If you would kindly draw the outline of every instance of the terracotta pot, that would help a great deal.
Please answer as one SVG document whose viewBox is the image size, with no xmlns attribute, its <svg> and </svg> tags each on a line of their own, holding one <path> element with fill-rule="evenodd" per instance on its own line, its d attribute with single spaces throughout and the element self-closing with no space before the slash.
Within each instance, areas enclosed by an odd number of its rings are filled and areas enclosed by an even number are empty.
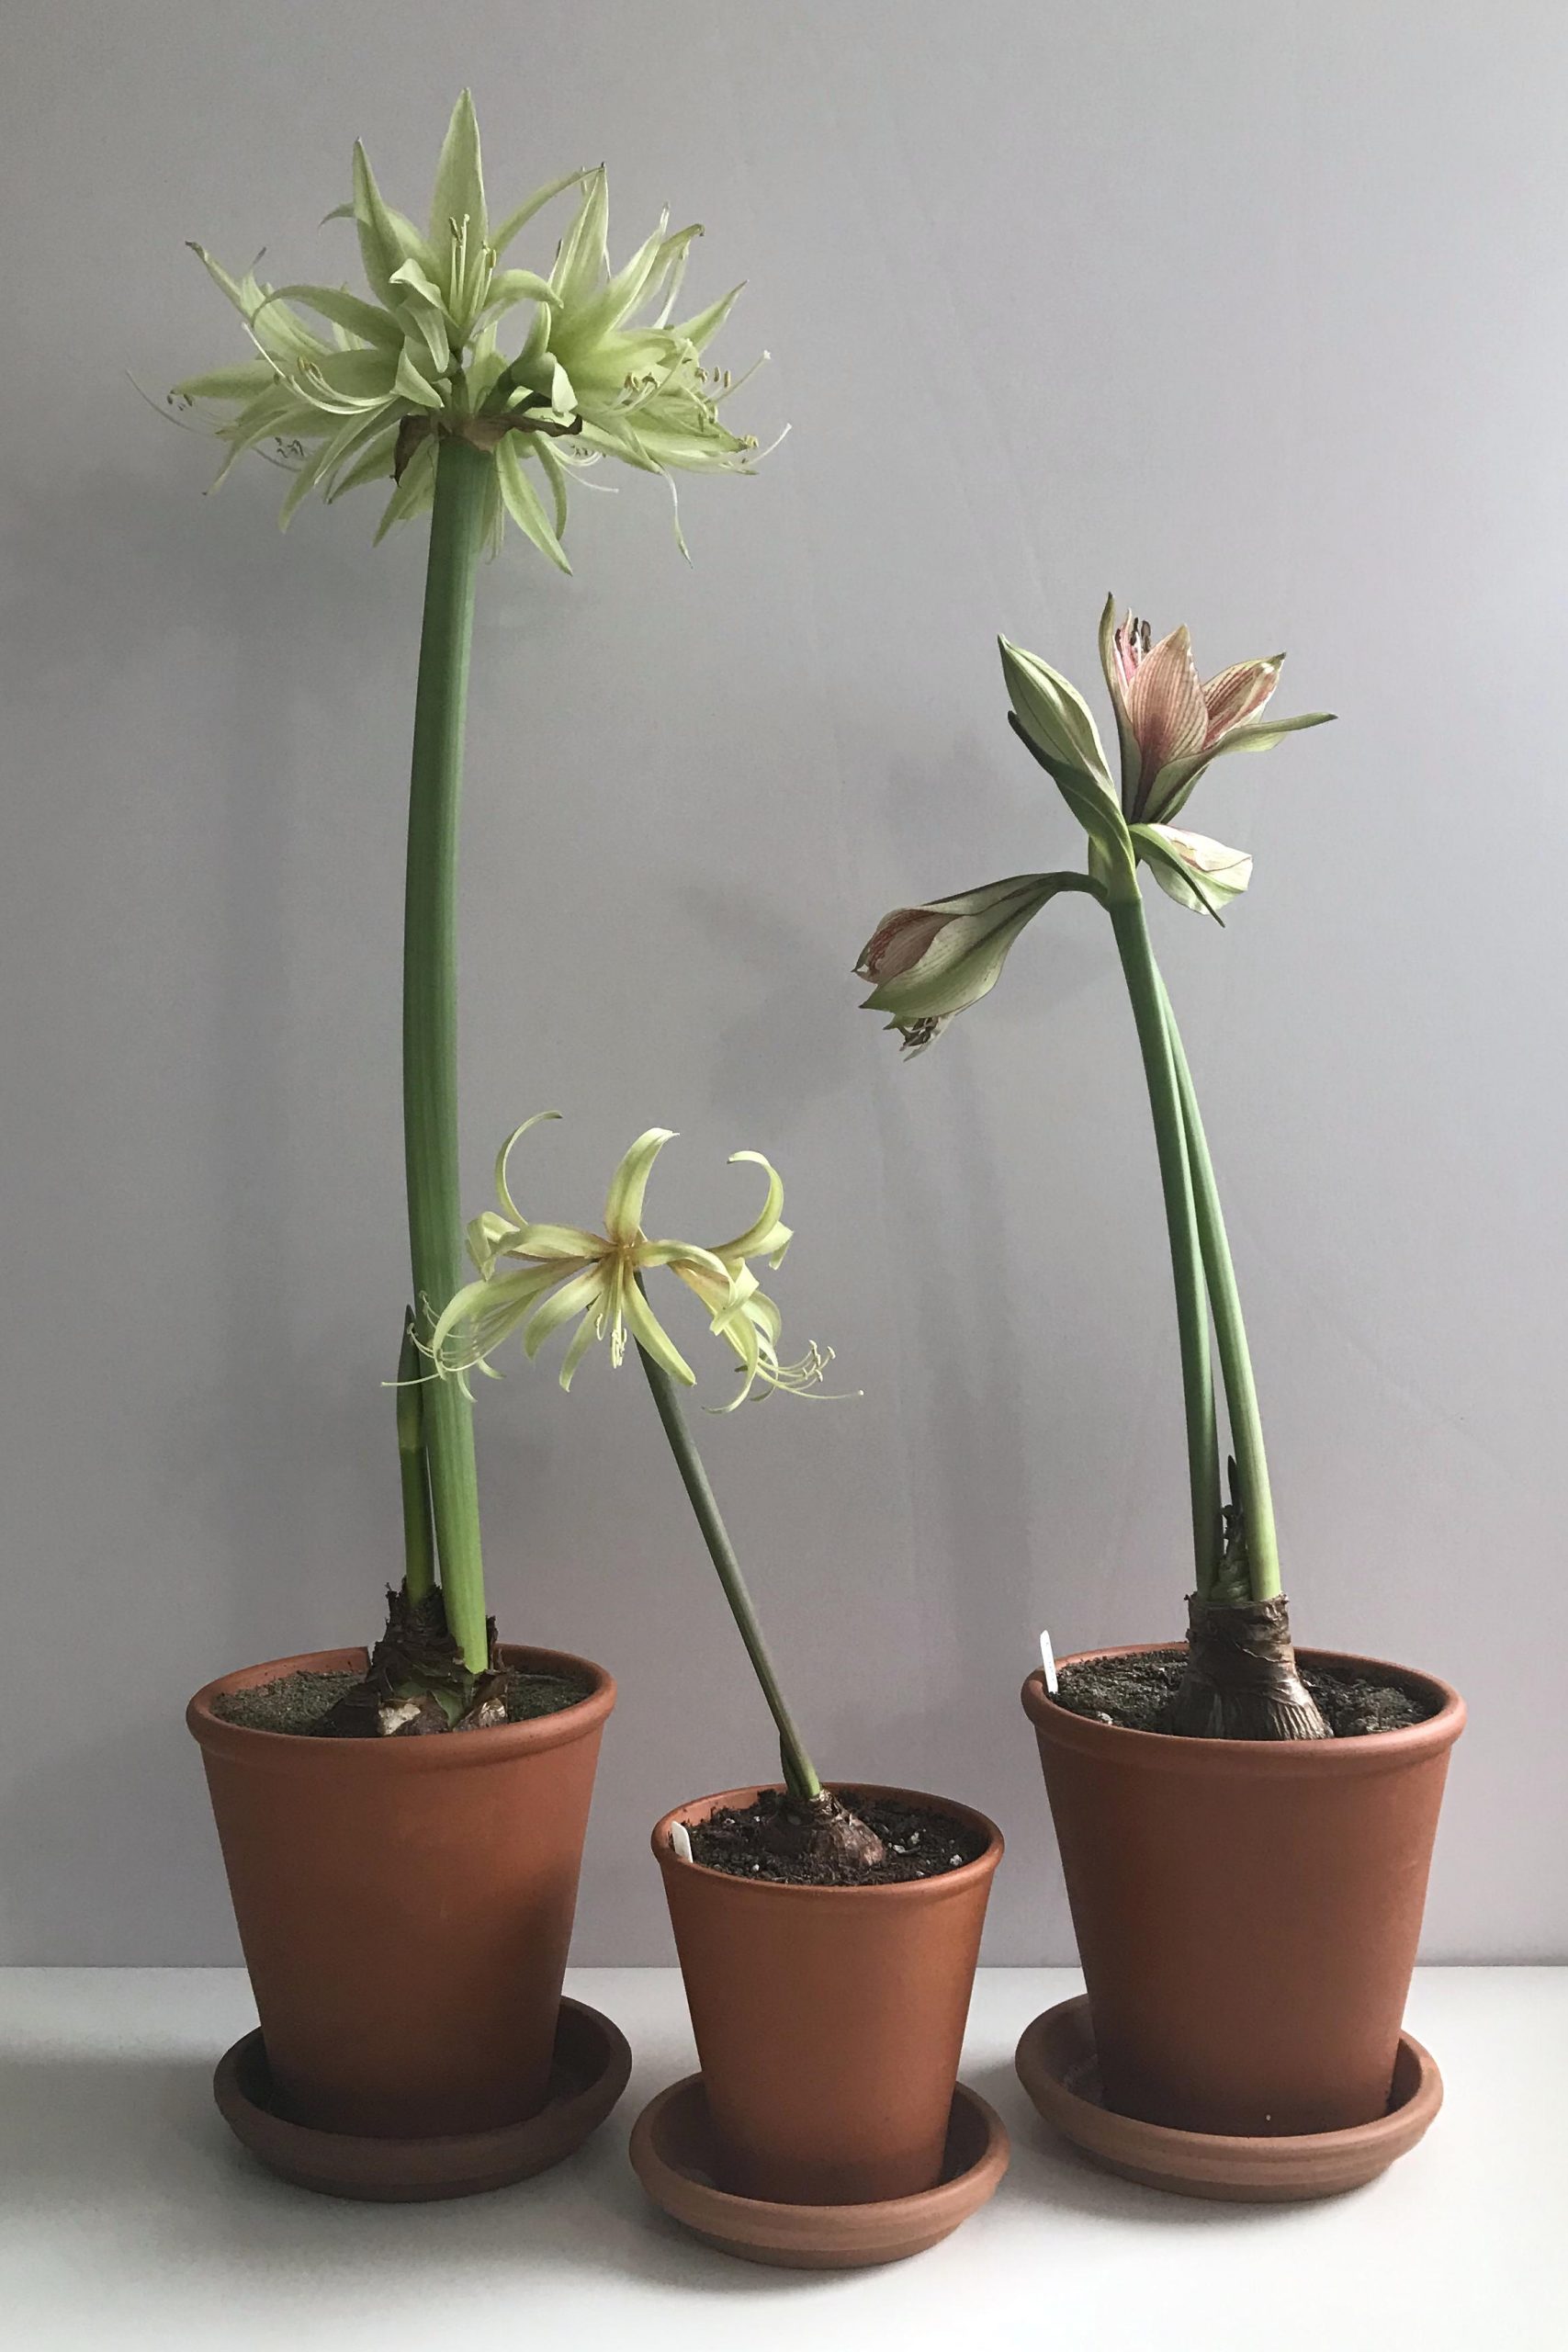
<svg viewBox="0 0 1568 2352">
<path fill-rule="evenodd" d="M 215 1696 L 304 1670 L 364 1669 L 364 1650 L 328 1651 L 274 1661 L 214 1680 L 191 1701 L 186 1722 L 201 1748 L 246 1963 L 259 2013 L 276 2112 L 297 2123 L 339 2132 L 400 2138 L 490 2131 L 535 2115 L 545 2102 L 600 1736 L 615 1697 L 613 1678 L 592 1663 L 563 1653 L 503 1646 L 507 1665 L 581 1676 L 592 1685 L 583 1702 L 536 1721 L 447 1736 L 339 1742 L 240 1727 L 213 1712 Z"/>
<path fill-rule="evenodd" d="M 1409 1729 L 1306 1744 L 1194 1739 L 1122 1729 L 1072 1713 L 1050 1700 L 1038 1669 L 1024 1682 L 1023 1706 L 1034 1724 L 1088 1990 L 1105 2105 L 1117 2112 L 1180 2130 L 1257 2136 L 1329 2132 L 1366 2123 L 1387 2110 L 1450 1749 L 1465 1721 L 1460 1696 L 1436 1679 L 1356 1657 L 1303 1651 L 1305 1665 L 1363 1671 L 1424 1693 L 1438 1712 Z M 1096 1657 L 1160 1655 L 1169 1644 L 1086 1653 Z"/>
<path fill-rule="evenodd" d="M 978 1859 L 930 1881 L 866 1887 L 810 1887 L 744 1879 L 680 1860 L 669 1841 L 677 1821 L 693 1828 L 718 1808 L 750 1806 L 761 1792 L 755 1785 L 710 1795 L 666 1815 L 653 1831 L 696 2042 L 723 2189 L 785 2204 L 859 2203 L 910 2196 L 934 2188 L 942 2175 L 962 2041 L 991 1880 L 1004 1848 L 999 1831 L 986 1816 L 945 1800 L 853 1782 L 856 1790 L 946 1812 L 987 1838 Z"/>
</svg>

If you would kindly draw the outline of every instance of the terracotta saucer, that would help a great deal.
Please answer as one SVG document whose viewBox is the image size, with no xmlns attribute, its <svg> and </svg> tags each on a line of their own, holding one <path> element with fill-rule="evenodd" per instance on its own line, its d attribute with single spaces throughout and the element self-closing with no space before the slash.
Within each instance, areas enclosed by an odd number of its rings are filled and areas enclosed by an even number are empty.
<svg viewBox="0 0 1568 2352">
<path fill-rule="evenodd" d="M 367 2201 L 423 2201 L 461 2197 L 493 2189 L 543 2172 L 573 2153 L 608 2116 L 629 2080 L 631 2055 L 626 2038 L 613 2022 L 587 2005 L 562 1998 L 548 2098 L 540 2112 L 521 2123 L 473 2134 L 403 2140 L 335 2133 L 290 2122 L 271 2110 L 271 2086 L 261 2032 L 254 2030 L 226 2052 L 214 2073 L 214 2094 L 219 2109 L 241 2143 L 275 2174 L 294 2185 L 328 2195 Z"/>
<path fill-rule="evenodd" d="M 1025 2029 L 1014 2059 L 1021 2083 L 1042 2116 L 1100 2166 L 1142 2184 L 1184 2195 L 1227 2201 L 1269 2202 L 1315 2199 L 1347 2191 L 1372 2180 L 1419 2141 L 1442 2104 L 1442 2077 L 1428 2052 L 1408 2034 L 1401 2036 L 1388 2112 L 1363 2126 L 1318 2133 L 1280 2137 L 1210 2134 L 1152 2124 L 1108 2110 L 1101 2102 L 1089 2000 L 1082 1995 L 1044 2011 Z"/>
<path fill-rule="evenodd" d="M 746 2260 L 779 2267 L 819 2270 L 847 2269 L 891 2263 L 922 2252 L 940 2242 L 988 2200 L 1007 2169 L 1010 2149 L 1006 2128 L 991 2106 L 960 2083 L 954 2092 L 942 2178 L 933 2188 L 917 2195 L 877 2202 L 834 2205 L 802 2205 L 755 2199 L 723 2190 L 713 2182 L 711 2130 L 700 2075 L 690 2075 L 660 2093 L 637 2119 L 630 2139 L 629 2158 L 646 2192 L 664 2211 L 716 2248 Z"/>
</svg>

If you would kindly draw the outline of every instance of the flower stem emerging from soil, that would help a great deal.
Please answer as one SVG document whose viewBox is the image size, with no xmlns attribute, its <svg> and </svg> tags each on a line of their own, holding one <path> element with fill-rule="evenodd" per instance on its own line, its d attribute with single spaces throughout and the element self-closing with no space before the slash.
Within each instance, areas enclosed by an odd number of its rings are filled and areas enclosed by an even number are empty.
<svg viewBox="0 0 1568 2352">
<path fill-rule="evenodd" d="M 1185 1402 L 1196 1588 L 1190 1598 L 1187 1670 L 1172 1708 L 1168 1728 L 1184 1736 L 1261 1739 L 1319 1739 L 1329 1734 L 1296 1668 L 1280 1577 L 1274 1514 L 1258 1404 L 1235 1275 L 1208 1144 L 1180 1037 L 1150 940 L 1135 878 L 1129 896 L 1111 895 L 1110 911 L 1136 1024 L 1156 1134 L 1176 1291 Z M 1230 1507 L 1221 1509 L 1210 1315 L 1235 1451 Z"/>
<path fill-rule="evenodd" d="M 396 1390 L 398 1443 L 400 1473 L 405 1564 L 403 1588 L 411 1604 L 427 1600 L 435 1589 L 435 1559 L 423 1426 L 424 1364 L 416 1342 L 412 1308 L 406 1310 Z"/>
<path fill-rule="evenodd" d="M 777 1817 L 782 1849 L 856 1870 L 875 1868 L 886 1857 L 882 1842 L 868 1826 L 823 1788 L 783 1694 L 752 1600 L 671 1377 L 637 1342 L 637 1351 L 661 1423 L 705 1542 L 778 1733 L 784 1778 L 790 1803 Z"/>
<path fill-rule="evenodd" d="M 412 1600 L 402 1588 L 388 1591 L 388 1623 L 372 1654 L 366 1676 L 333 1706 L 320 1726 L 324 1736 L 343 1737 L 414 1736 L 495 1727 L 508 1721 L 504 1674 L 495 1649 L 494 1623 L 486 1624 L 486 1668 L 477 1676 L 471 1672 L 448 1630 L 439 1590 Z"/>
<path fill-rule="evenodd" d="M 1297 1669 L 1280 1576 L 1277 1534 L 1261 1419 L 1236 1279 L 1211 1157 L 1190 1069 L 1167 990 L 1156 967 L 1155 976 L 1177 1086 L 1204 1274 L 1235 1453 L 1230 1463 L 1231 1503 L 1224 1512 L 1221 1560 L 1211 1588 L 1190 1598 L 1187 1667 L 1172 1707 L 1169 1728 L 1184 1736 L 1284 1740 L 1324 1740 L 1330 1732 Z"/>
</svg>

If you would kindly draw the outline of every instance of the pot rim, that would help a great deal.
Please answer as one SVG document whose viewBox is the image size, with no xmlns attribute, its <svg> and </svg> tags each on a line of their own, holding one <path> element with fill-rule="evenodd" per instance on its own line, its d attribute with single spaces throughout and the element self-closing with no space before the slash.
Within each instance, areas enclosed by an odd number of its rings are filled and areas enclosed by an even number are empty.
<svg viewBox="0 0 1568 2352">
<path fill-rule="evenodd" d="M 653 1854 L 667 1875 L 690 1871 L 733 1887 L 739 1896 L 866 1902 L 891 1898 L 931 1901 L 948 1892 L 964 1892 L 993 1875 L 1006 1847 L 998 1826 L 976 1808 L 929 1792 L 860 1778 L 836 1778 L 821 1784 L 829 1792 L 851 1790 L 874 1797 L 894 1797 L 956 1817 L 986 1836 L 987 1845 L 972 1860 L 929 1879 L 861 1886 L 818 1886 L 740 1877 L 676 1855 L 669 1833 L 677 1821 L 688 1826 L 724 1806 L 748 1806 L 766 1791 L 783 1792 L 783 1781 L 752 1782 L 688 1801 L 671 1809 L 655 1824 L 650 1838 Z"/>
<path fill-rule="evenodd" d="M 1240 1769 L 1278 1778 L 1401 1769 L 1450 1746 L 1465 1726 L 1466 1706 L 1459 1691 L 1434 1674 L 1357 1653 L 1300 1646 L 1297 1660 L 1314 1668 L 1349 1669 L 1405 1686 L 1419 1685 L 1440 1700 L 1438 1711 L 1420 1723 L 1396 1729 L 1308 1742 L 1195 1738 L 1100 1723 L 1059 1705 L 1046 1693 L 1043 1668 L 1036 1667 L 1025 1679 L 1020 1698 L 1040 1737 L 1083 1753 L 1120 1754 L 1125 1761 L 1160 1759 L 1163 1767 L 1210 1775 Z M 1061 1657 L 1058 1668 L 1120 1657 L 1180 1655 L 1184 1645 L 1179 1640 L 1100 1645 Z"/>
<path fill-rule="evenodd" d="M 294 1672 L 364 1669 L 369 1657 L 363 1645 L 302 1653 L 233 1670 L 211 1680 L 191 1698 L 186 1713 L 186 1726 L 205 1753 L 263 1768 L 403 1774 L 476 1768 L 487 1763 L 502 1763 L 571 1743 L 598 1731 L 615 1705 L 617 1686 L 607 1669 L 576 1654 L 523 1644 L 501 1643 L 502 1662 L 582 1676 L 592 1685 L 583 1698 L 554 1713 L 457 1738 L 322 1739 L 231 1723 L 215 1713 L 212 1701 L 230 1691 L 276 1680 Z"/>
</svg>

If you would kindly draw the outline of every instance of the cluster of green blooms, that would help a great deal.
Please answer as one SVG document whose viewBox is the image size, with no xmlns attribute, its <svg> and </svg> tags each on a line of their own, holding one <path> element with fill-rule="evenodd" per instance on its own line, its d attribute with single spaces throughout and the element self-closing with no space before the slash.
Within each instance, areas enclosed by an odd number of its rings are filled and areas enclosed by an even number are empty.
<svg viewBox="0 0 1568 2352">
<path fill-rule="evenodd" d="M 194 248 L 243 319 L 257 356 L 189 379 L 173 389 L 176 403 L 216 403 L 229 468 L 243 451 L 259 448 L 295 473 L 280 518 L 285 523 L 311 493 L 331 500 L 367 481 L 394 484 L 377 537 L 431 506 L 439 439 L 457 435 L 494 456 L 485 519 L 491 546 L 499 546 L 508 516 L 553 562 L 570 570 L 562 546 L 570 475 L 607 456 L 664 477 L 677 470 L 750 471 L 757 443 L 725 428 L 718 411 L 735 382 L 702 364 L 740 288 L 678 323 L 670 323 L 697 224 L 670 233 L 667 217 L 617 273 L 608 264 L 608 187 L 603 166 L 550 181 L 491 230 L 472 100 L 466 91 L 456 107 L 440 157 L 427 232 L 385 202 L 362 146 L 355 147 L 352 201 L 329 217 L 353 219 L 370 299 L 324 284 L 265 285 L 252 271 L 233 278 L 200 246 Z M 502 262 L 520 232 L 551 199 L 576 187 L 580 202 L 547 277 Z M 524 304 L 532 311 L 520 348 L 510 357 L 500 347 L 503 322 Z"/>
</svg>

